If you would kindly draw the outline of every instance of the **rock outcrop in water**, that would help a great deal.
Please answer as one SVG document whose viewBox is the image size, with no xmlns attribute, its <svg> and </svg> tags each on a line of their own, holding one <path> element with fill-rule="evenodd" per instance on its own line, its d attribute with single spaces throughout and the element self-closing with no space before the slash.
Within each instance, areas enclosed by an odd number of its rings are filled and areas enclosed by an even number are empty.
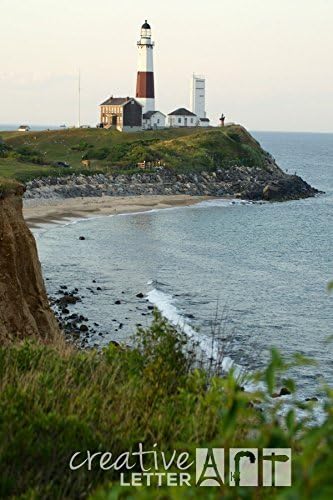
<svg viewBox="0 0 333 500">
<path fill-rule="evenodd" d="M 56 319 L 50 309 L 42 277 L 41 268 L 37 253 L 35 241 L 22 216 L 22 197 L 24 190 L 23 186 L 15 185 L 6 190 L 0 186 L 0 344 L 27 337 L 36 337 L 47 342 L 55 339 L 60 333 Z"/>
</svg>

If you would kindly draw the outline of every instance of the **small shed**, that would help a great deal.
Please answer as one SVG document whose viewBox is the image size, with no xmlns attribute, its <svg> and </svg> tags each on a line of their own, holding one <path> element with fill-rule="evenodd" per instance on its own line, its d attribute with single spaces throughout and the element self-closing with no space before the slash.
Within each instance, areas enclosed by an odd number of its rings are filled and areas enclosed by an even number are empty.
<svg viewBox="0 0 333 500">
<path fill-rule="evenodd" d="M 199 122 L 199 126 L 202 127 L 208 127 L 210 126 L 210 122 L 209 118 L 205 117 L 206 118 L 200 118 Z"/>
<path fill-rule="evenodd" d="M 29 132 L 30 130 L 30 126 L 26 125 L 20 125 L 18 129 L 19 132 Z"/>
<path fill-rule="evenodd" d="M 165 125 L 166 117 L 162 112 L 158 111 L 149 111 L 143 114 L 143 128 L 148 130 L 155 129 L 165 128 Z"/>
<path fill-rule="evenodd" d="M 198 116 L 185 108 L 179 108 L 168 115 L 168 125 L 171 127 L 195 127 L 199 125 L 199 121 Z"/>
</svg>

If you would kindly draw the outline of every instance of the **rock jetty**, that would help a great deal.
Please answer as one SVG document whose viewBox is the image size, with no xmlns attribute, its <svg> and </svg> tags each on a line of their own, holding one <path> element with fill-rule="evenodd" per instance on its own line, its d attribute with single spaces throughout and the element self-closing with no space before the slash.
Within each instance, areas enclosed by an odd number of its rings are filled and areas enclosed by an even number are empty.
<svg viewBox="0 0 333 500">
<path fill-rule="evenodd" d="M 214 171 L 206 171 L 187 173 L 178 173 L 162 167 L 154 172 L 142 172 L 130 174 L 119 174 L 71 175 L 63 177 L 46 177 L 30 181 L 26 185 L 25 199 L 61 199 L 82 197 L 113 196 L 170 195 L 217 196 L 215 197 L 230 196 L 250 200 L 280 201 L 311 197 L 318 193 L 318 190 L 312 187 L 297 175 L 290 175 L 281 170 L 272 158 L 268 158 L 265 167 L 250 167 L 237 165 Z"/>
</svg>

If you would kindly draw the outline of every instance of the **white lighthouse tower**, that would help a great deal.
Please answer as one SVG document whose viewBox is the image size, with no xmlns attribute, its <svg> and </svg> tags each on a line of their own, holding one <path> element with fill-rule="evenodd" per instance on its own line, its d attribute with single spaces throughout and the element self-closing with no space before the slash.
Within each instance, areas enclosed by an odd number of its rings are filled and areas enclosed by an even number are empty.
<svg viewBox="0 0 333 500">
<path fill-rule="evenodd" d="M 191 81 L 190 100 L 190 107 L 191 111 L 197 115 L 200 120 L 206 118 L 205 103 L 205 95 L 206 91 L 205 89 L 206 85 L 205 78 L 206 77 L 193 74 Z"/>
<path fill-rule="evenodd" d="M 143 113 L 150 111 L 155 111 L 154 75 L 153 62 L 153 53 L 154 43 L 151 39 L 151 28 L 146 19 L 141 29 L 141 35 L 140 39 L 137 43 L 138 49 L 138 70 L 137 77 L 136 98 L 143 106 Z"/>
</svg>

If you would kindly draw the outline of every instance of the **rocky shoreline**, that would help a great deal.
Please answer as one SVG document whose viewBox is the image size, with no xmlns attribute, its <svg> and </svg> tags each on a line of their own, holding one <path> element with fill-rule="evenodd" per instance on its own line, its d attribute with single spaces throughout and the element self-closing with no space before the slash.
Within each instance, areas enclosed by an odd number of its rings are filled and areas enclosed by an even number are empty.
<svg viewBox="0 0 333 500">
<path fill-rule="evenodd" d="M 66 285 L 61 285 L 55 296 L 49 297 L 50 305 L 67 342 L 73 345 L 78 349 L 82 350 L 91 349 L 101 349 L 101 344 L 96 342 L 97 338 L 103 338 L 107 335 L 100 324 L 95 322 L 91 322 L 88 318 L 76 312 L 73 312 L 72 307 L 79 302 L 83 302 L 85 297 L 79 292 L 78 288 L 71 289 Z M 138 300 L 138 311 L 146 310 L 140 313 L 144 316 L 148 316 L 153 314 L 154 306 L 150 305 L 148 300 L 141 291 L 135 295 Z M 273 399 L 291 395 L 290 391 L 286 386 L 281 386 L 280 390 L 271 394 Z M 109 344 L 112 344 L 121 349 L 132 349 L 131 345 L 118 343 L 116 340 L 108 340 Z M 97 287 L 94 279 L 92 285 L 85 290 L 95 294 L 95 293 L 102 290 L 98 285 Z M 260 400 L 254 400 L 251 404 L 260 411 L 263 411 Z M 112 319 L 115 324 L 115 330 L 122 329 L 124 325 L 116 319 Z M 318 402 L 318 397 L 316 396 L 306 397 L 305 402 Z M 241 391 L 245 391 L 245 387 L 240 387 Z M 120 299 L 114 303 L 122 303 Z M 142 326 L 139 322 L 136 326 Z"/>
<path fill-rule="evenodd" d="M 77 287 L 73 288 L 68 285 L 61 285 L 57 291 L 49 296 L 49 304 L 57 320 L 59 327 L 63 333 L 67 342 L 74 345 L 79 349 L 96 348 L 101 348 L 101 344 L 98 340 L 109 336 L 110 332 L 105 330 L 102 325 L 77 312 L 76 304 L 84 302 L 86 294 L 94 294 L 103 293 L 102 289 L 94 279 L 92 283 L 83 290 L 79 290 Z M 149 302 L 144 293 L 138 292 L 135 297 L 137 302 L 135 307 L 137 311 L 138 317 L 143 316 L 147 317 L 153 314 L 154 307 Z M 119 332 L 125 326 L 123 322 L 114 317 L 112 321 L 114 325 L 113 329 L 113 333 Z M 125 292 L 122 292 L 122 296 L 115 300 L 113 304 L 121 305 L 125 299 L 124 296 Z M 120 347 L 122 345 L 115 340 L 108 340 L 108 342 Z M 136 327 L 141 327 L 142 323 L 136 323 Z M 50 280 L 46 277 L 46 281 Z"/>
<path fill-rule="evenodd" d="M 297 175 L 290 175 L 284 172 L 278 167 L 273 159 L 268 159 L 264 167 L 233 166 L 225 169 L 211 172 L 203 171 L 199 173 L 178 173 L 171 170 L 162 168 L 151 173 L 146 172 L 129 174 L 120 174 L 70 175 L 63 177 L 48 177 L 32 180 L 27 183 L 24 198 L 28 200 L 34 199 L 40 200 L 63 199 L 85 197 L 159 195 L 217 196 L 215 197 L 230 196 L 250 200 L 280 201 L 312 197 L 320 191 L 312 187 Z"/>
</svg>

